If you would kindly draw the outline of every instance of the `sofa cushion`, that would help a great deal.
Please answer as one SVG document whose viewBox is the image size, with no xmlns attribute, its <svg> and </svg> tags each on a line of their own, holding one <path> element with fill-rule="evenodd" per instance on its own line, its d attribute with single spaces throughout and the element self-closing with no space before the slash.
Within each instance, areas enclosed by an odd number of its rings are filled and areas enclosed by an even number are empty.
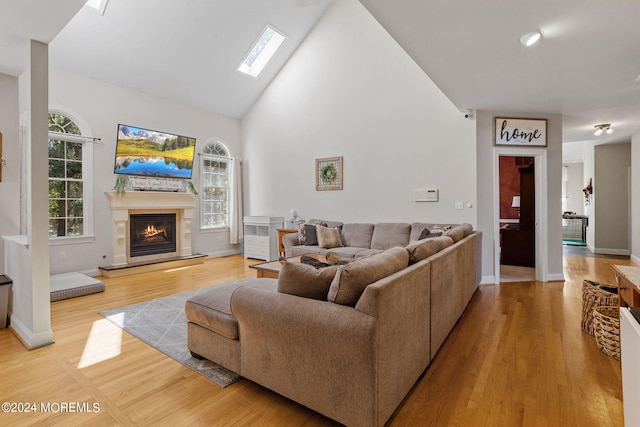
<svg viewBox="0 0 640 427">
<path fill-rule="evenodd" d="M 450 237 L 452 238 L 454 242 L 457 242 L 464 238 L 464 230 L 461 226 L 456 226 L 445 232 L 445 235 Z"/>
<path fill-rule="evenodd" d="M 328 228 L 321 225 L 317 225 L 316 227 L 318 242 L 318 247 L 327 249 L 341 247 L 343 246 L 342 241 L 340 236 L 340 232 L 338 228 Z"/>
<path fill-rule="evenodd" d="M 331 266 L 318 269 L 311 265 L 302 263 L 286 261 L 282 263 L 278 279 L 278 292 L 319 300 L 326 300 L 329 288 L 339 266 Z"/>
<path fill-rule="evenodd" d="M 370 248 L 374 230 L 374 224 L 367 224 L 349 223 L 342 226 L 342 237 L 343 245 L 347 247 L 353 247 Z"/>
<path fill-rule="evenodd" d="M 359 252 L 355 253 L 355 257 L 358 258 L 374 255 L 383 252 L 383 250 L 379 249 L 361 249 Z"/>
<path fill-rule="evenodd" d="M 371 242 L 371 249 L 380 249 L 384 250 L 398 246 L 405 246 L 409 243 L 409 239 L 411 228 L 410 224 L 402 223 L 379 223 L 375 225 Z"/>
<path fill-rule="evenodd" d="M 467 223 L 464 223 L 459 226 L 463 229 L 464 233 L 464 237 L 466 237 L 471 234 L 473 233 L 473 227 L 471 224 Z"/>
<path fill-rule="evenodd" d="M 321 219 L 310 219 L 307 223 L 314 224 L 321 224 L 327 227 L 332 228 L 336 228 L 341 229 L 343 225 L 343 223 L 338 221 L 334 221 Z"/>
<path fill-rule="evenodd" d="M 358 300 L 368 285 L 408 267 L 408 253 L 405 248 L 397 247 L 369 257 L 359 258 L 348 264 L 339 267 L 330 287 L 327 299 L 331 302 L 344 305 L 355 306 Z"/>
<path fill-rule="evenodd" d="M 237 321 L 231 311 L 231 299 L 234 292 L 240 287 L 249 286 L 255 288 L 275 291 L 276 280 L 270 279 L 254 279 L 256 278 L 243 281 L 231 282 L 215 286 L 197 294 L 187 300 L 185 304 L 185 315 L 189 321 L 198 324 L 219 334 L 227 338 L 237 340 L 239 337 Z"/>
<path fill-rule="evenodd" d="M 442 236 L 420 240 L 407 246 L 406 248 L 409 258 L 409 265 L 414 264 L 425 259 L 447 247 L 453 245 L 454 241 L 450 236 Z"/>
</svg>

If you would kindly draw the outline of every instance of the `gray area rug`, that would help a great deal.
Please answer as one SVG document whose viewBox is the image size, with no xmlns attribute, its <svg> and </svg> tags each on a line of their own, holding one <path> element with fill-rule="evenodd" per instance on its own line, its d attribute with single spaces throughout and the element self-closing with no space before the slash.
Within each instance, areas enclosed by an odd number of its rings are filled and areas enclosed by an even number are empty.
<svg viewBox="0 0 640 427">
<path fill-rule="evenodd" d="M 184 365 L 212 380 L 222 387 L 226 387 L 239 379 L 239 375 L 207 360 L 199 360 L 192 357 L 187 347 L 187 322 L 184 311 L 185 300 L 209 288 L 203 288 L 186 292 L 100 312 L 101 315 L 134 336 Z"/>
</svg>

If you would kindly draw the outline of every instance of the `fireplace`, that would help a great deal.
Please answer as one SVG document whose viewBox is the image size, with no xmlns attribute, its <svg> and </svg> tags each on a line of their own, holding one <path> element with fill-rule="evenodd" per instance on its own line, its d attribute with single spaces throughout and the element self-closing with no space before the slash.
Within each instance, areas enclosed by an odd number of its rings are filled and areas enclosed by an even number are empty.
<svg viewBox="0 0 640 427">
<path fill-rule="evenodd" d="M 176 243 L 176 213 L 153 213 L 151 214 L 131 214 L 129 222 L 130 223 L 129 256 L 132 258 L 136 257 L 176 252 L 177 248 Z"/>
<path fill-rule="evenodd" d="M 112 267 L 126 266 L 132 263 L 143 263 L 178 257 L 191 257 L 191 223 L 196 200 L 191 194 L 148 191 L 138 191 L 134 192 L 127 192 L 123 195 L 112 192 L 107 192 L 112 212 L 113 224 L 113 252 Z M 173 232 L 173 251 L 153 254 L 131 256 L 131 242 L 136 239 L 131 237 L 132 226 L 130 219 L 139 215 L 160 215 L 171 214 L 174 219 Z M 156 229 L 152 234 L 157 234 L 157 228 L 163 224 L 154 224 Z M 161 236 L 157 236 L 164 238 L 164 232 Z"/>
</svg>

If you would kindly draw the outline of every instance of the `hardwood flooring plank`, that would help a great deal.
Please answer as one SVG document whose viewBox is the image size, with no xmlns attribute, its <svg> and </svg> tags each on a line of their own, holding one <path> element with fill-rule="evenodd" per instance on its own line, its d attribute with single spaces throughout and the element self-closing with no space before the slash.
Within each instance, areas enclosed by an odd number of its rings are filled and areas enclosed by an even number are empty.
<svg viewBox="0 0 640 427">
<path fill-rule="evenodd" d="M 12 426 L 35 425 L 157 426 L 198 425 L 331 426 L 337 423 L 245 379 L 222 388 L 104 320 L 99 311 L 256 275 L 248 265 L 259 262 L 232 256 L 207 260 L 202 264 L 186 268 L 105 279 L 105 292 L 52 303 L 51 310 L 55 344 L 29 352 L 8 329 L 0 330 L 0 402 L 84 402 L 100 404 L 100 413 L 0 413 L 0 424 Z M 564 260 L 565 282 L 543 283 L 528 281 L 482 286 L 428 368 L 389 422 L 390 426 L 566 426 L 623 426 L 620 363 L 602 353 L 597 347 L 594 338 L 580 331 L 582 282 L 586 279 L 615 284 L 611 264 L 631 264 L 625 260 L 566 256 Z M 93 329 L 102 323 L 106 331 L 116 333 L 118 352 L 81 368 L 83 355 Z"/>
</svg>

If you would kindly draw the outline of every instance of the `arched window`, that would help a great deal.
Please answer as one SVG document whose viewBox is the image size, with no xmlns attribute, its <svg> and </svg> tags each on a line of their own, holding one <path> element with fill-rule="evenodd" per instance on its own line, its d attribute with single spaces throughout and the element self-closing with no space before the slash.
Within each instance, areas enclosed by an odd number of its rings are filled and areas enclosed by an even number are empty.
<svg viewBox="0 0 640 427">
<path fill-rule="evenodd" d="M 202 193 L 201 216 L 201 224 L 202 228 L 214 228 L 229 227 L 230 223 L 230 200 L 233 194 L 233 181 L 231 172 L 232 160 L 228 148 L 222 143 L 217 141 L 208 144 L 202 149 L 201 156 L 201 177 Z"/>
<path fill-rule="evenodd" d="M 82 237 L 89 236 L 92 232 L 90 210 L 91 192 L 88 167 L 91 163 L 92 146 L 86 142 L 90 139 L 84 138 L 77 123 L 65 114 L 51 111 L 48 118 L 49 139 L 48 143 L 49 155 L 49 238 L 70 237 Z"/>
</svg>

